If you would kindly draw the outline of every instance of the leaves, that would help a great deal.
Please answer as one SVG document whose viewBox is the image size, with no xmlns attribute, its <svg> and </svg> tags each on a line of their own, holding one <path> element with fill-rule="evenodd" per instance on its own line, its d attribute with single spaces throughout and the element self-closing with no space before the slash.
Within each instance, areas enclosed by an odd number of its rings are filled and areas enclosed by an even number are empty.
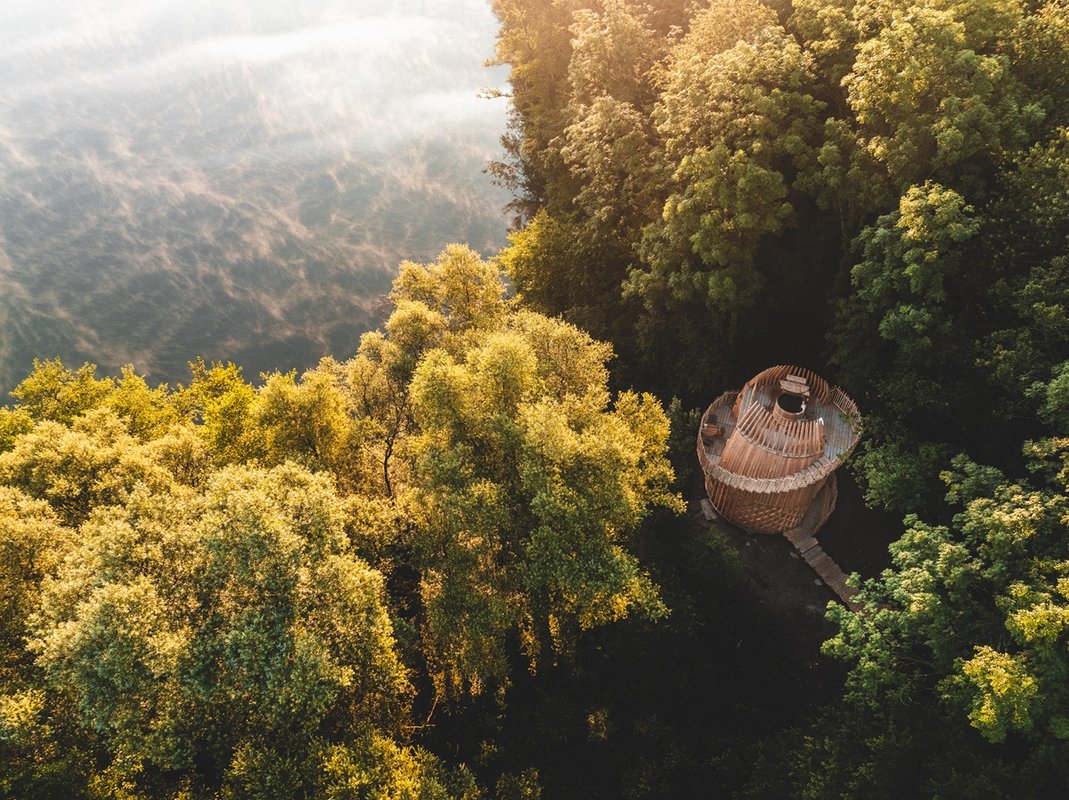
<svg viewBox="0 0 1069 800">
<path fill-rule="evenodd" d="M 129 368 L 118 381 L 67 371 L 57 362 L 40 364 L 4 423 L 8 448 L 0 454 L 0 575 L 5 599 L 0 668 L 6 682 L 0 701 L 0 747 L 11 760 L 10 785 L 33 783 L 49 770 L 94 792 L 111 796 L 391 796 L 475 797 L 474 781 L 464 769 L 451 770 L 406 740 L 414 678 L 444 699 L 506 685 L 513 666 L 508 642 L 522 640 L 531 664 L 567 653 L 583 630 L 637 615 L 664 615 L 657 588 L 627 548 L 629 536 L 655 504 L 679 509 L 666 456 L 667 418 L 653 397 L 608 391 L 610 347 L 566 323 L 528 311 L 505 299 L 502 273 L 466 247 L 450 246 L 433 264 L 404 264 L 391 295 L 395 308 L 382 330 L 366 334 L 349 363 L 325 359 L 312 371 L 266 374 L 257 388 L 232 364 L 192 362 L 189 386 L 151 388 Z"/>
<path fill-rule="evenodd" d="M 329 482 L 291 465 L 267 471 L 233 467 L 215 474 L 201 493 L 152 494 L 141 489 L 127 504 L 94 516 L 81 530 L 82 541 L 45 587 L 32 647 L 54 687 L 75 693 L 83 719 L 116 750 L 166 770 L 180 770 L 209 783 L 219 779 L 202 765 L 226 766 L 234 749 L 249 745 L 296 753 L 313 745 L 313 737 L 336 735 L 370 723 L 394 731 L 409 687 L 397 657 L 383 598 L 383 578 L 353 556 L 342 526 L 343 514 Z"/>
<path fill-rule="evenodd" d="M 1042 109 L 1025 101 L 1011 75 L 1008 58 L 991 50 L 995 31 L 1014 24 L 1015 4 L 992 2 L 977 5 L 950 3 L 948 8 L 913 8 L 891 15 L 890 21 L 876 36 L 859 44 L 853 70 L 843 79 L 848 91 L 848 100 L 867 148 L 884 167 L 899 190 L 930 176 L 943 181 L 961 174 L 979 159 L 997 162 L 1003 152 L 1026 141 L 1029 128 L 1043 118 Z"/>
<path fill-rule="evenodd" d="M 893 566 L 879 578 L 866 582 L 859 597 L 865 609 L 854 613 L 839 608 L 834 615 L 840 631 L 826 646 L 827 652 L 852 662 L 848 685 L 856 698 L 875 704 L 888 697 L 915 697 L 920 693 L 933 693 L 964 716 L 990 741 L 1001 742 L 1012 734 L 1043 737 L 1048 731 L 1061 738 L 1069 695 L 1064 688 L 1069 666 L 1063 638 L 1069 619 L 1066 610 L 1069 562 L 1064 537 L 1064 521 L 1069 505 L 1066 483 L 1050 492 L 1008 482 L 998 472 L 958 457 L 945 478 L 951 489 L 949 500 L 965 505 L 950 526 L 931 526 L 910 517 L 903 537 L 891 546 Z"/>
<path fill-rule="evenodd" d="M 635 608 L 657 615 L 663 612 L 655 589 L 620 543 L 622 536 L 636 527 L 652 504 L 678 506 L 668 489 L 673 476 L 666 460 L 667 418 L 653 399 L 623 394 L 610 412 L 604 363 L 611 351 L 566 324 L 528 312 L 509 317 L 504 329 L 472 337 L 462 360 L 441 349 L 428 352 L 412 378 L 413 419 L 422 433 L 410 451 L 414 462 L 412 496 L 416 527 L 410 540 L 421 576 L 421 599 L 427 613 L 422 634 L 439 693 L 478 692 L 489 682 L 505 678 L 505 634 L 519 627 L 532 664 L 546 649 L 564 651 L 578 630 L 624 618 Z"/>
</svg>

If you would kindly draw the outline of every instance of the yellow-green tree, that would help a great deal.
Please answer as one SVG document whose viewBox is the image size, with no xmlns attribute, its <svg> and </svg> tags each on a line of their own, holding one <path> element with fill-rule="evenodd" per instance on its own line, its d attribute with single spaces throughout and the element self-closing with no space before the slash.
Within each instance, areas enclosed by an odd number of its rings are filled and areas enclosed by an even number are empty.
<svg viewBox="0 0 1069 800">
<path fill-rule="evenodd" d="M 266 373 L 259 388 L 245 381 L 236 365 L 192 362 L 189 386 L 151 388 L 129 368 L 117 379 L 95 379 L 91 366 L 73 374 L 56 361 L 39 364 L 4 421 L 5 448 L 0 454 L 0 569 L 6 603 L 0 705 L 0 789 L 35 794 L 65 782 L 73 795 L 116 798 L 169 797 L 469 797 L 477 793 L 472 778 L 410 743 L 407 716 L 413 692 L 408 664 L 420 666 L 441 699 L 508 683 L 510 641 L 520 641 L 530 665 L 567 654 L 583 631 L 637 614 L 655 618 L 666 613 L 656 588 L 627 545 L 652 505 L 679 508 L 666 455 L 667 417 L 652 396 L 608 391 L 610 348 L 565 322 L 526 310 L 508 298 L 501 270 L 466 247 L 453 245 L 430 264 L 404 263 L 390 295 L 395 308 L 381 330 L 363 335 L 357 355 L 345 364 L 327 358 L 306 373 Z M 406 634 L 399 646 L 392 632 L 400 614 Z"/>
<path fill-rule="evenodd" d="M 613 399 L 607 388 L 609 348 L 566 323 L 518 309 L 505 299 L 500 274 L 464 248 L 451 248 L 430 266 L 406 265 L 393 290 L 398 311 L 386 324 L 387 335 L 364 341 L 378 352 L 390 352 L 392 342 L 419 342 L 409 388 L 412 429 L 405 447 L 411 477 L 400 499 L 411 523 L 406 542 L 420 579 L 421 625 L 425 652 L 437 690 L 444 695 L 480 688 L 507 677 L 506 638 L 519 631 L 530 659 L 565 651 L 579 631 L 639 612 L 655 616 L 664 612 L 655 588 L 626 547 L 628 537 L 653 505 L 679 506 L 668 490 L 672 475 L 665 456 L 668 420 L 654 398 L 625 393 Z"/>
<path fill-rule="evenodd" d="M 233 466 L 214 474 L 201 492 L 179 487 L 170 492 L 135 491 L 125 503 L 94 515 L 79 531 L 79 541 L 52 578 L 45 581 L 30 645 L 53 693 L 72 696 L 84 726 L 98 733 L 110 760 L 98 781 L 125 783 L 161 797 L 183 790 L 202 797 L 218 790 L 218 797 L 305 797 L 353 784 L 344 763 L 373 764 L 377 747 L 396 753 L 369 784 L 436 785 L 438 772 L 424 756 L 393 744 L 406 714 L 410 683 L 395 651 L 381 575 L 354 556 L 344 529 L 344 512 L 329 480 L 291 464 L 269 470 Z"/>
<path fill-rule="evenodd" d="M 70 426 L 48 420 L 38 423 L 32 430 L 16 439 L 11 450 L 0 455 L 0 483 L 20 489 L 30 496 L 48 501 L 66 524 L 76 525 L 85 520 L 95 507 L 123 502 L 140 483 L 157 490 L 165 490 L 174 478 L 167 469 L 155 460 L 151 447 L 129 435 L 121 419 L 112 410 L 100 408 L 76 418 Z"/>
</svg>

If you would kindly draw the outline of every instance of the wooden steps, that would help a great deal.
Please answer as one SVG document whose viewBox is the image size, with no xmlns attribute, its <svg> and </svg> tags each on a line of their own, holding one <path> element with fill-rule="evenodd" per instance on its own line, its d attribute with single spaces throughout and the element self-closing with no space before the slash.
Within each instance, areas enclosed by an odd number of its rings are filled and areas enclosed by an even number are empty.
<svg viewBox="0 0 1069 800">
<path fill-rule="evenodd" d="M 783 533 L 791 543 L 805 562 L 815 571 L 823 583 L 850 609 L 856 611 L 860 609 L 860 605 L 853 601 L 853 597 L 857 594 L 857 590 L 847 585 L 847 576 L 835 561 L 820 546 L 818 542 L 805 527 L 799 527 Z"/>
</svg>

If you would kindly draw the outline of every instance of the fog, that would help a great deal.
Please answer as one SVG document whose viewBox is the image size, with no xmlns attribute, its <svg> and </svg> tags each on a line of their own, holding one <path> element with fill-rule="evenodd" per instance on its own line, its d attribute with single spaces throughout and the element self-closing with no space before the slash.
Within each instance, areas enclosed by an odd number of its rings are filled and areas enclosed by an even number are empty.
<svg viewBox="0 0 1069 800">
<path fill-rule="evenodd" d="M 263 2 L 7 0 L 0 30 L 0 390 L 7 392 L 27 371 L 34 357 L 60 356 L 73 367 L 88 359 L 110 372 L 129 362 L 156 381 L 182 380 L 186 362 L 197 355 L 243 363 L 250 378 L 267 369 L 311 366 L 322 354 L 351 355 L 361 332 L 375 325 L 382 313 L 382 297 L 401 259 L 430 260 L 447 241 L 465 241 L 488 255 L 504 243 L 506 194 L 483 173 L 487 160 L 498 157 L 506 110 L 503 100 L 483 100 L 479 90 L 504 84 L 501 68 L 487 69 L 496 27 L 487 3 L 462 0 L 427 2 Z"/>
</svg>

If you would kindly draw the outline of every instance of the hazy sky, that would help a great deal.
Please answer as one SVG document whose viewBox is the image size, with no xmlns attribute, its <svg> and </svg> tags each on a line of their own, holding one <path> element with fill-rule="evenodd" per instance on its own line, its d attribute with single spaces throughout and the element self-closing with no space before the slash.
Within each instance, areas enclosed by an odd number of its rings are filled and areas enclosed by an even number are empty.
<svg viewBox="0 0 1069 800">
<path fill-rule="evenodd" d="M 196 355 L 244 360 L 251 370 L 306 365 L 328 351 L 344 358 L 382 310 L 378 299 L 401 259 L 431 259 L 446 243 L 460 240 L 489 255 L 505 242 L 507 195 L 482 173 L 488 159 L 499 157 L 506 101 L 482 99 L 480 90 L 504 85 L 505 72 L 483 66 L 492 53 L 497 24 L 484 0 L 4 0 L 0 22 L 0 392 L 26 373 L 33 356 L 95 361 L 110 372 L 127 361 L 156 379 L 179 380 L 186 361 Z"/>
<path fill-rule="evenodd" d="M 301 127 L 313 116 L 317 125 L 348 125 L 352 138 L 398 136 L 478 122 L 501 127 L 504 104 L 483 101 L 476 95 L 481 87 L 502 84 L 504 73 L 482 66 L 491 55 L 495 24 L 487 3 L 479 0 L 358 0 L 342 2 L 327 0 L 136 0 L 5 0 L 0 32 L 0 101 L 6 125 L 38 117 L 42 106 L 62 111 L 107 114 L 114 99 L 164 91 L 241 68 L 256 76 L 266 100 L 278 111 L 278 123 Z"/>
</svg>

